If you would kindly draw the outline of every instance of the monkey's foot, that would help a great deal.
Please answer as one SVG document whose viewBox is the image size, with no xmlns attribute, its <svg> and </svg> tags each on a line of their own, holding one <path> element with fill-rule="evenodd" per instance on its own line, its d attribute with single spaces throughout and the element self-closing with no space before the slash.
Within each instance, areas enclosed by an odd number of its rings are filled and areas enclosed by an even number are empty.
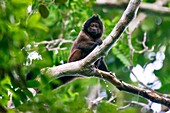
<svg viewBox="0 0 170 113">
<path fill-rule="evenodd" d="M 116 77 L 115 73 L 109 72 L 113 77 Z"/>
</svg>

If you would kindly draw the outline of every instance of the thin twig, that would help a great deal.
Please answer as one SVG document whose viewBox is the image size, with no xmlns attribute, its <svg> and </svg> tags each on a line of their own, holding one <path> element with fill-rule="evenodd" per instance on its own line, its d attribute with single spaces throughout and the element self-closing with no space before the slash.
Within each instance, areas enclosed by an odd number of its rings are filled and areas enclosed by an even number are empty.
<svg viewBox="0 0 170 113">
<path fill-rule="evenodd" d="M 147 51 L 153 51 L 154 47 L 153 45 L 151 49 L 148 48 L 148 46 L 146 46 L 146 43 L 145 45 L 147 37 L 146 36 L 146 31 L 144 34 L 143 41 L 141 42 L 143 46 L 143 49 L 142 50 L 138 50 L 134 49 L 134 48 L 131 41 L 131 33 L 128 33 L 127 31 L 128 37 L 128 43 L 130 50 L 134 53 L 142 54 L 143 53 Z"/>
<path fill-rule="evenodd" d="M 138 106 L 146 108 L 148 111 L 151 110 L 148 105 L 149 104 L 147 104 L 140 102 L 135 101 L 132 101 L 128 102 L 128 104 L 122 107 L 117 108 L 117 110 L 123 110 L 128 108 L 132 106 Z"/>
<path fill-rule="evenodd" d="M 63 45 L 61 44 L 69 43 L 73 43 L 73 41 L 71 40 L 60 39 L 56 39 L 56 40 L 47 41 L 37 42 L 33 43 L 36 45 L 46 45 L 46 49 L 49 51 L 58 50 L 65 50 L 68 48 L 64 47 L 60 47 Z M 55 47 L 56 46 L 58 47 Z"/>
</svg>

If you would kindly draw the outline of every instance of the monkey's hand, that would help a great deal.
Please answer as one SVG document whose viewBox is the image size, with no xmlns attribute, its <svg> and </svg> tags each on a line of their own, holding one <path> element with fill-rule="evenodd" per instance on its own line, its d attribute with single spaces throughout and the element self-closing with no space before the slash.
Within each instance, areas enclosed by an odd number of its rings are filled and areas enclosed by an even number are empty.
<svg viewBox="0 0 170 113">
<path fill-rule="evenodd" d="M 102 44 L 102 40 L 100 39 L 96 41 L 98 45 L 101 45 Z"/>
</svg>

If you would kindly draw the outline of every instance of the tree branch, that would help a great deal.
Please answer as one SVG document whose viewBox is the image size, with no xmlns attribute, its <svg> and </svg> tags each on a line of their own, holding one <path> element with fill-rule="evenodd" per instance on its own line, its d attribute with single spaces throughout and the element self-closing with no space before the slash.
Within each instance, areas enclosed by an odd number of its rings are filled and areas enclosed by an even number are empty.
<svg viewBox="0 0 170 113">
<path fill-rule="evenodd" d="M 41 70 L 42 74 L 52 77 L 51 80 L 55 79 L 62 76 L 73 76 L 77 74 L 80 74 L 86 76 L 95 76 L 104 79 L 108 81 L 112 84 L 114 85 L 120 90 L 135 94 L 139 95 L 152 101 L 158 103 L 160 103 L 169 107 L 170 107 L 170 99 L 164 97 L 154 92 L 144 90 L 144 89 L 133 86 L 122 81 L 118 79 L 114 76 L 111 73 L 102 71 L 97 69 L 90 64 L 92 64 L 99 58 L 102 56 L 106 55 L 108 52 L 113 46 L 120 38 L 121 35 L 125 29 L 133 19 L 134 18 L 135 18 L 137 11 L 141 2 L 141 0 L 130 0 L 129 4 L 128 4 L 127 8 L 123 14 L 121 18 L 112 31 L 108 36 L 103 42 L 101 45 L 96 47 L 88 56 L 83 59 L 79 61 L 69 63 L 65 64 L 59 66 L 46 68 Z"/>
<path fill-rule="evenodd" d="M 34 45 L 40 45 L 42 44 L 46 45 L 46 49 L 48 49 L 48 51 L 59 50 L 64 50 L 68 48 L 64 48 L 60 47 L 63 45 L 61 44 L 68 43 L 73 43 L 73 41 L 71 40 L 60 39 L 62 38 L 54 40 L 49 41 L 35 42 Z M 56 48 L 56 46 L 57 46 L 57 47 Z"/>
<path fill-rule="evenodd" d="M 80 74 L 91 73 L 91 71 L 94 71 L 94 68 L 91 67 L 91 64 L 96 61 L 96 60 L 102 56 L 106 55 L 108 52 L 119 39 L 121 35 L 130 22 L 135 18 L 136 14 L 140 4 L 141 0 L 131 0 L 128 5 L 127 8 L 121 18 L 112 31 L 108 36 L 99 47 L 98 45 L 88 56 L 83 59 L 79 61 L 69 63 L 61 65 L 56 67 L 46 68 L 41 70 L 42 73 L 49 76 L 62 76 L 62 75 L 66 76 L 71 74 L 75 74 L 79 73 Z M 92 68 L 89 68 L 90 67 Z"/>
<path fill-rule="evenodd" d="M 159 103 L 164 105 L 168 107 L 170 107 L 170 99 L 163 96 L 161 95 L 163 94 L 157 94 L 159 93 L 149 91 L 142 88 L 137 87 L 126 83 L 116 78 L 114 74 L 114 76 L 111 74 L 107 72 L 102 71 L 97 69 L 95 73 L 93 74 L 97 77 L 101 78 L 101 74 L 103 78 L 108 81 L 115 86 L 120 90 L 135 94 L 140 95 L 140 96 L 150 100 L 153 102 Z"/>
<path fill-rule="evenodd" d="M 158 0 L 154 3 L 141 3 L 140 8 L 142 10 L 148 12 L 148 11 L 153 13 L 153 12 L 155 13 L 166 14 L 166 15 L 170 14 L 170 8 L 162 6 L 168 2 L 168 0 Z M 129 3 L 127 1 L 123 0 L 119 1 L 115 0 L 97 0 L 96 3 L 98 5 L 103 5 L 113 7 L 124 7 L 122 8 L 127 7 L 125 6 Z"/>
<path fill-rule="evenodd" d="M 132 101 L 128 102 L 128 104 L 122 107 L 120 107 L 116 110 L 123 110 L 128 108 L 132 106 L 139 106 L 143 107 L 147 109 L 147 111 L 151 110 L 148 105 L 148 104 L 143 103 L 135 101 Z"/>
</svg>

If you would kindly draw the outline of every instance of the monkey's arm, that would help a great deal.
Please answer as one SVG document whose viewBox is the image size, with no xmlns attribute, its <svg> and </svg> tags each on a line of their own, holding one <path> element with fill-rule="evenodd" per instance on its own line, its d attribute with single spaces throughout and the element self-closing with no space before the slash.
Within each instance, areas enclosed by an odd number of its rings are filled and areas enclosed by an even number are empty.
<svg viewBox="0 0 170 113">
<path fill-rule="evenodd" d="M 89 54 L 96 46 L 101 44 L 102 42 L 102 40 L 100 39 L 95 42 L 90 40 L 83 41 L 83 40 L 80 42 L 79 42 L 77 47 L 86 53 Z"/>
</svg>

